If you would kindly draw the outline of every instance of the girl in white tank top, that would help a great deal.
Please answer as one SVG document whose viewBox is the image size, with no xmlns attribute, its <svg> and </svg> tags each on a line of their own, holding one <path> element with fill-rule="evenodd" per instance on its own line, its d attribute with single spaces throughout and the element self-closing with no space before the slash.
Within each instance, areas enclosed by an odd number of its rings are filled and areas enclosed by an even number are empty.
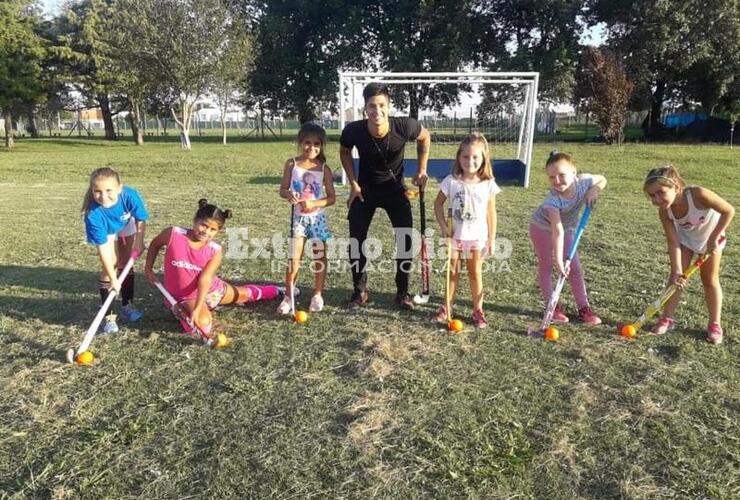
<svg viewBox="0 0 740 500">
<path fill-rule="evenodd" d="M 668 217 L 672 220 L 677 231 L 680 244 L 699 254 L 706 252 L 707 243 L 713 230 L 715 229 L 720 216 L 718 212 L 710 207 L 699 210 L 695 205 L 693 200 L 692 191 L 695 187 L 691 186 L 684 189 L 685 198 L 688 203 L 688 210 L 685 216 L 679 218 L 674 215 L 673 209 L 666 210 Z"/>
<path fill-rule="evenodd" d="M 682 289 L 687 281 L 682 274 L 689 266 L 695 254 L 708 256 L 700 270 L 709 317 L 707 329 L 707 341 L 714 344 L 720 344 L 723 339 L 723 332 L 720 325 L 722 302 L 722 291 L 719 281 L 719 267 L 722 251 L 726 243 L 725 232 L 734 215 L 734 208 L 726 201 L 710 190 L 697 186 L 687 186 L 673 165 L 652 169 L 648 174 L 644 183 L 644 191 L 654 205 L 659 208 L 659 214 L 666 236 L 671 267 L 669 283 L 675 283 L 679 289 L 666 304 L 661 317 L 653 326 L 652 333 L 660 335 L 665 333 L 674 326 L 673 315 L 680 299 Z"/>
</svg>

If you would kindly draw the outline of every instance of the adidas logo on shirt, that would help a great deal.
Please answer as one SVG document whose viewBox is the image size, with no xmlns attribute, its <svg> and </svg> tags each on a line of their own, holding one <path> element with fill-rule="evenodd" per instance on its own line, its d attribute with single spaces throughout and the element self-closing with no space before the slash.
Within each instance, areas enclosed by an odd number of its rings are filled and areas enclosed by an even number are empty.
<svg viewBox="0 0 740 500">
<path fill-rule="evenodd" d="M 203 271 L 202 270 L 202 268 L 191 263 L 186 261 L 176 260 L 172 260 L 171 265 L 175 267 L 189 270 L 199 272 Z"/>
</svg>

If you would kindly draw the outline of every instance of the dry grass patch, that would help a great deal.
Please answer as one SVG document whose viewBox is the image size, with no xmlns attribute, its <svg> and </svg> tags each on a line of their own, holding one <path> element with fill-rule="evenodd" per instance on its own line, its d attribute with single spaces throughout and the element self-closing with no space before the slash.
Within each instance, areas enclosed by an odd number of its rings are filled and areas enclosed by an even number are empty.
<svg viewBox="0 0 740 500">
<path fill-rule="evenodd" d="M 398 363 L 402 363 L 411 359 L 411 353 L 407 346 L 396 338 L 379 335 L 374 333 L 369 335 L 363 344 L 363 348 L 369 352 L 381 356 L 391 362 Z"/>
<path fill-rule="evenodd" d="M 392 398 L 386 394 L 378 393 L 372 393 L 346 408 L 345 416 L 350 420 L 347 435 L 350 441 L 367 455 L 374 455 L 380 446 L 384 433 L 394 426 L 395 418 L 390 408 Z"/>
</svg>

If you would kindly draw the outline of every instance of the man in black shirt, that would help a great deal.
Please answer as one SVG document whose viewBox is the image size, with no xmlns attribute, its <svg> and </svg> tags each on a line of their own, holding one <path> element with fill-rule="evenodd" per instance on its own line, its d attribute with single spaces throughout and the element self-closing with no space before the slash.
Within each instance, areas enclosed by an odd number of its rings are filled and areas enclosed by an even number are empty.
<svg viewBox="0 0 740 500">
<path fill-rule="evenodd" d="M 388 215 L 396 234 L 397 257 L 396 262 L 396 302 L 402 310 L 413 310 L 413 303 L 408 292 L 408 284 L 412 261 L 410 257 L 411 241 L 410 233 L 413 223 L 411 208 L 403 181 L 403 164 L 405 145 L 407 141 L 416 141 L 419 169 L 412 183 L 418 186 L 425 186 L 427 179 L 427 163 L 431 141 L 430 133 L 416 120 L 408 117 L 389 117 L 390 97 L 386 86 L 379 83 L 370 83 L 363 90 L 367 119 L 349 123 L 342 131 L 340 142 L 340 158 L 350 186 L 349 211 L 348 215 L 350 236 L 357 243 L 357 247 L 350 246 L 350 263 L 353 279 L 353 293 L 348 307 L 356 309 L 368 301 L 366 264 L 367 260 L 363 246 L 376 208 L 383 208 Z M 352 147 L 357 147 L 359 155 L 359 172 L 355 178 L 352 154 Z"/>
</svg>

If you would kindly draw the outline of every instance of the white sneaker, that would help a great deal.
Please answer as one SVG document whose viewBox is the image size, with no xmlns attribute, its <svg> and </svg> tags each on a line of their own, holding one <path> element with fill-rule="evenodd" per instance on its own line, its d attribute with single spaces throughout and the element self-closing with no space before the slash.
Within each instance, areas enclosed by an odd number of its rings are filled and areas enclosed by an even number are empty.
<svg viewBox="0 0 740 500">
<path fill-rule="evenodd" d="M 291 314 L 291 302 L 289 298 L 285 297 L 281 302 L 277 308 L 277 313 L 283 315 L 287 315 Z"/>
<path fill-rule="evenodd" d="M 310 312 L 319 312 L 323 309 L 324 305 L 324 301 L 321 295 L 316 294 L 312 298 L 310 302 L 309 309 Z"/>
</svg>

